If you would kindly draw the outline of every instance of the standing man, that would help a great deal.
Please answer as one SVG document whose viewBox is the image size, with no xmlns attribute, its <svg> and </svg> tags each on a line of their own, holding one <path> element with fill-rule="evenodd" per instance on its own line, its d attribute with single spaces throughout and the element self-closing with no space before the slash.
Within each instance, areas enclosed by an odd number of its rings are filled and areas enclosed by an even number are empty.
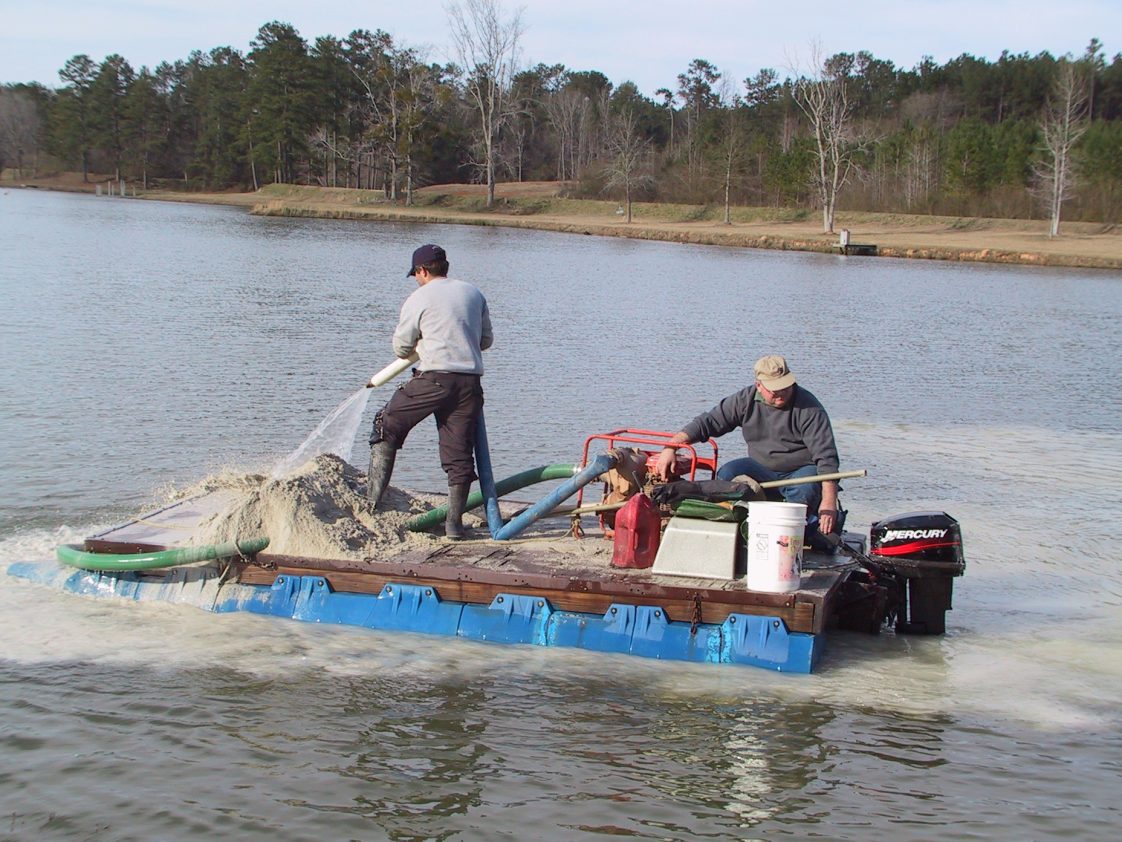
<svg viewBox="0 0 1122 842">
<path fill-rule="evenodd" d="M 674 445 L 703 441 L 721 436 L 740 426 L 750 456 L 727 461 L 717 472 L 717 479 L 730 480 L 739 475 L 746 475 L 759 482 L 771 481 L 838 472 L 839 460 L 831 424 L 825 409 L 813 394 L 798 385 L 784 358 L 778 355 L 767 355 L 758 360 L 754 366 L 755 383 L 724 399 L 709 412 L 698 416 L 670 439 L 671 443 L 659 456 L 655 471 L 662 480 L 669 479 L 676 452 Z M 809 538 L 813 536 L 812 525 L 825 535 L 838 528 L 837 496 L 838 488 L 836 481 L 779 487 L 779 492 L 786 502 L 806 504 Z"/>
<path fill-rule="evenodd" d="M 419 358 L 411 380 L 400 387 L 374 418 L 367 495 L 376 508 L 390 480 L 397 453 L 412 428 L 432 414 L 436 418 L 441 464 L 448 478 L 449 498 L 445 528 L 447 537 L 458 541 L 464 537 L 462 519 L 471 482 L 475 479 L 474 440 L 478 417 L 484 402 L 480 379 L 483 373 L 482 350 L 491 347 L 493 336 L 487 302 L 479 289 L 472 284 L 447 277 L 449 266 L 444 248 L 429 243 L 414 250 L 409 274 L 419 285 L 403 304 L 393 339 L 394 354 L 403 360 L 415 352 Z"/>
</svg>

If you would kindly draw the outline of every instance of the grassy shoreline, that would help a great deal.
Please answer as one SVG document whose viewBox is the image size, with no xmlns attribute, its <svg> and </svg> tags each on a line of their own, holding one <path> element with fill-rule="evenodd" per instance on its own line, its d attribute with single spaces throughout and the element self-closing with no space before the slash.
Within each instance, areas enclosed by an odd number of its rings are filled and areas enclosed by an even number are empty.
<svg viewBox="0 0 1122 842">
<path fill-rule="evenodd" d="M 768 208 L 733 208 L 731 225 L 723 223 L 723 207 L 635 203 L 632 223 L 623 222 L 617 202 L 564 198 L 561 184 L 538 182 L 497 185 L 495 208 L 486 209 L 484 188 L 477 185 L 437 185 L 417 191 L 412 207 L 389 201 L 377 191 L 272 184 L 254 193 L 196 193 L 148 190 L 142 197 L 149 199 L 243 206 L 258 215 L 501 226 L 578 234 L 736 247 L 838 253 L 838 236 L 821 233 L 821 216 L 814 211 Z M 850 212 L 838 213 L 835 230 L 849 229 L 851 242 L 877 245 L 878 256 L 1122 270 L 1122 227 L 1078 222 L 1063 223 L 1060 237 L 1049 238 L 1047 221 Z M 60 184 L 28 182 L 47 189 L 93 189 L 93 184 Z"/>
</svg>

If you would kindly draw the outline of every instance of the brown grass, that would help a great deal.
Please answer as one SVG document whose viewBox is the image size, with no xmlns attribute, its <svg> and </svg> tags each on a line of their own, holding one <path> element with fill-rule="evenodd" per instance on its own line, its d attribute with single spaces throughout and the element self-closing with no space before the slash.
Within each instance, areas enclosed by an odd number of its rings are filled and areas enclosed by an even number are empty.
<svg viewBox="0 0 1122 842">
<path fill-rule="evenodd" d="M 380 191 L 271 185 L 255 193 L 196 193 L 149 190 L 143 197 L 164 200 L 242 205 L 261 215 L 414 221 L 518 227 L 593 235 L 758 248 L 836 253 L 838 237 L 822 233 L 819 214 L 801 209 L 767 208 L 733 208 L 731 224 L 723 224 L 723 207 L 635 203 L 631 225 L 624 222 L 617 202 L 565 198 L 569 185 L 552 182 L 497 184 L 495 208 L 485 208 L 486 188 L 482 185 L 455 184 L 429 186 L 416 191 L 413 206 L 387 200 Z M 1122 229 L 1093 223 L 1063 223 L 1060 237 L 1050 238 L 1046 221 L 849 212 L 838 214 L 835 229 L 851 231 L 851 242 L 875 244 L 881 256 L 1115 269 L 1122 269 Z M 94 182 L 83 183 L 80 174 L 62 174 L 46 179 L 26 180 L 27 185 L 53 189 L 94 191 Z"/>
</svg>

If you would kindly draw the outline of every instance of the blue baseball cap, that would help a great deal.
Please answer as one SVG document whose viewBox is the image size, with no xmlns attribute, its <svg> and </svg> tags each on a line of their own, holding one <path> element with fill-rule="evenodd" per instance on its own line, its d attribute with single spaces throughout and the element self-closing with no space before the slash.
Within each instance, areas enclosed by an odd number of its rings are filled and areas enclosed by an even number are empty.
<svg viewBox="0 0 1122 842">
<path fill-rule="evenodd" d="M 436 261 L 447 261 L 446 251 L 440 246 L 432 244 L 427 244 L 419 247 L 413 252 L 411 266 L 407 276 L 413 276 L 417 267 L 423 265 Z"/>
</svg>

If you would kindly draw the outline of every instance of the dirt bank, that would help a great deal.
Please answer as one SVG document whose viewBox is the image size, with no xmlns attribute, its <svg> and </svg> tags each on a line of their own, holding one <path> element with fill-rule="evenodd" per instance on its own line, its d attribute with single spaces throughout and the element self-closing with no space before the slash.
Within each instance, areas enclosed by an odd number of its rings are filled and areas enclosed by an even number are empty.
<svg viewBox="0 0 1122 842">
<path fill-rule="evenodd" d="M 273 185 L 254 193 L 191 193 L 161 190 L 147 190 L 143 198 L 245 206 L 258 215 L 404 221 L 504 226 L 582 234 L 729 246 L 838 253 L 838 236 L 822 234 L 819 214 L 803 210 L 756 208 L 733 208 L 731 224 L 724 224 L 722 207 L 639 203 L 633 205 L 633 222 L 624 223 L 618 203 L 565 198 L 565 185 L 549 182 L 498 185 L 496 208 L 485 208 L 485 189 L 478 185 L 436 185 L 417 191 L 413 206 L 387 200 L 379 191 Z M 844 212 L 837 214 L 836 230 L 849 229 L 851 243 L 872 244 L 880 256 L 1111 269 L 1122 269 L 1122 227 L 1076 222 L 1064 223 L 1061 237 L 1050 238 L 1046 221 Z M 50 189 L 93 189 L 94 185 L 61 176 L 27 183 Z"/>
</svg>

